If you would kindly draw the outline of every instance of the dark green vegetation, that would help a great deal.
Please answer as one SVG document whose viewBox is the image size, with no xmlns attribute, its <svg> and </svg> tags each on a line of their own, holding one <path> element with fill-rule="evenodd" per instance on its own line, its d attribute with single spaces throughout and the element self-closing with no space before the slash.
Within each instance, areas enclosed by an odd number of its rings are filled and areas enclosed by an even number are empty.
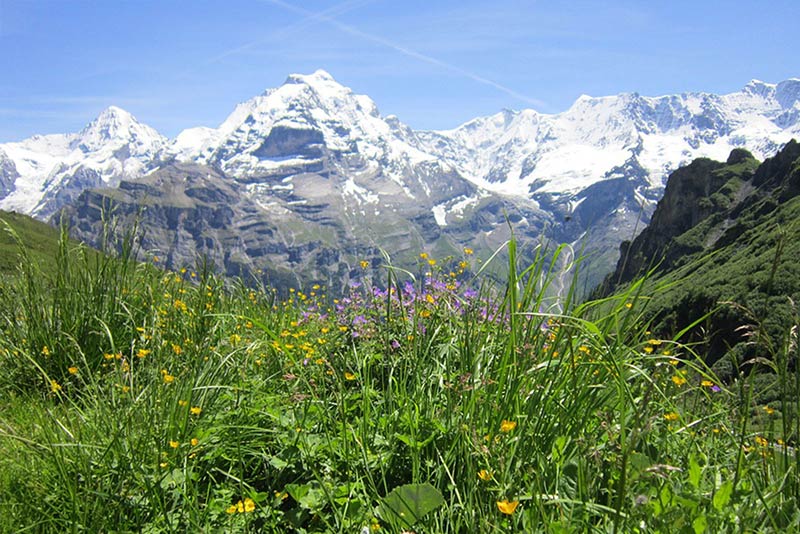
<svg viewBox="0 0 800 534">
<path fill-rule="evenodd" d="M 649 335 L 640 281 L 611 298 L 577 305 L 568 290 L 559 308 L 546 297 L 559 276 L 542 252 L 528 268 L 518 266 L 514 241 L 506 245 L 508 285 L 492 289 L 465 275 L 480 270 L 469 249 L 447 259 L 418 254 L 419 276 L 413 277 L 383 261 L 376 279 L 365 259 L 360 284 L 345 298 L 331 302 L 316 285 L 281 299 L 273 291 L 220 280 L 203 268 L 168 273 L 134 262 L 129 244 L 119 258 L 87 254 L 86 248 L 61 239 L 51 272 L 24 258 L 18 275 L 0 282 L 0 531 L 91 532 L 402 532 L 633 532 L 785 532 L 800 525 L 796 400 L 797 377 L 784 364 L 797 353 L 796 345 L 781 348 L 775 359 L 784 388 L 775 402 L 761 404 L 752 393 L 752 378 L 737 378 L 726 387 L 689 347 Z"/>
<path fill-rule="evenodd" d="M 605 291 L 622 286 L 653 269 L 641 294 L 654 294 L 645 311 L 655 334 L 670 337 L 688 325 L 699 322 L 680 339 L 693 345 L 725 380 L 731 380 L 738 370 L 756 365 L 763 370 L 774 370 L 777 356 L 796 340 L 788 334 L 796 321 L 800 290 L 800 146 L 792 141 L 774 157 L 760 164 L 744 150 L 735 150 L 726 163 L 698 160 L 673 174 L 648 228 L 631 243 L 623 243 L 617 271 L 607 278 Z"/>
</svg>

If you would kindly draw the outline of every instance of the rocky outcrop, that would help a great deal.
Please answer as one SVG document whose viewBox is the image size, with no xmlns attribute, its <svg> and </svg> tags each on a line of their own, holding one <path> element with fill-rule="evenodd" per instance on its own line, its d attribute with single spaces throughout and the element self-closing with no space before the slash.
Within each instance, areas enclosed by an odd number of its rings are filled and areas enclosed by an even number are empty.
<svg viewBox="0 0 800 534">
<path fill-rule="evenodd" d="M 595 296 L 606 296 L 647 274 L 642 290 L 643 320 L 651 324 L 654 335 L 669 338 L 699 320 L 701 325 L 685 332 L 681 341 L 689 342 L 724 379 L 737 369 L 751 366 L 760 359 L 771 359 L 784 350 L 786 337 L 797 315 L 796 302 L 800 302 L 800 224 L 800 144 L 791 140 L 779 153 L 760 164 L 745 150 L 733 150 L 726 162 L 699 160 L 673 173 L 669 179 L 664 197 L 658 204 L 649 227 L 631 242 L 623 243 L 617 268 L 595 292 Z"/>
<path fill-rule="evenodd" d="M 15 183 L 18 177 L 19 179 L 19 174 L 13 161 L 0 149 L 0 201 L 15 189 Z"/>
</svg>

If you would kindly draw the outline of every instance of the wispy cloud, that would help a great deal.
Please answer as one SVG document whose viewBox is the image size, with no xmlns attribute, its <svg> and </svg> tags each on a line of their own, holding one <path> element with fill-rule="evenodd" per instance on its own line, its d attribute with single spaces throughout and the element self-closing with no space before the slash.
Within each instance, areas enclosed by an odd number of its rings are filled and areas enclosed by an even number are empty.
<svg viewBox="0 0 800 534">
<path fill-rule="evenodd" d="M 371 42 L 390 49 L 406 56 L 434 66 L 491 87 L 518 100 L 537 107 L 547 107 L 546 103 L 540 100 L 521 93 L 504 85 L 476 73 L 391 41 L 380 36 L 365 32 L 353 26 L 345 24 L 334 18 L 332 14 L 324 12 L 315 13 L 306 9 L 281 0 L 262 0 L 303 16 L 305 20 L 322 21 L 348 34 Z"/>
</svg>

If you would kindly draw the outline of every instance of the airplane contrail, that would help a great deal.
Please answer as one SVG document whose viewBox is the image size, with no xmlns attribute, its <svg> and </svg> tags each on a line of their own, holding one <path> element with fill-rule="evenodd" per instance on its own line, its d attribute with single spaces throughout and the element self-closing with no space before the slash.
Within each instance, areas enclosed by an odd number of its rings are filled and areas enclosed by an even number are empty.
<svg viewBox="0 0 800 534">
<path fill-rule="evenodd" d="M 547 107 L 546 103 L 540 100 L 529 97 L 499 83 L 470 71 L 390 41 L 379 36 L 362 31 L 354 27 L 340 22 L 325 12 L 316 13 L 281 0 L 260 0 L 276 5 L 285 9 L 304 16 L 305 20 L 312 19 L 326 22 L 349 34 L 389 48 L 407 56 L 447 70 L 496 89 L 516 99 L 538 107 Z"/>
</svg>

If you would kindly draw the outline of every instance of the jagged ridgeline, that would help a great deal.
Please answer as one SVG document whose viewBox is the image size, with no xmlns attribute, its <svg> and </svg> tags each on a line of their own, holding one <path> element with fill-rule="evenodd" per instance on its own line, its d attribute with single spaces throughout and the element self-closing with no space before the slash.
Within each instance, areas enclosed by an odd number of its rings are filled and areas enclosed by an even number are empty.
<svg viewBox="0 0 800 534">
<path fill-rule="evenodd" d="M 631 238 L 648 223 L 669 172 L 698 157 L 724 158 L 732 148 L 746 147 L 759 158 L 769 157 L 800 131 L 800 79 L 791 79 L 775 84 L 754 81 L 732 94 L 689 93 L 651 97 L 634 93 L 603 97 L 582 97 L 562 113 L 545 114 L 529 109 L 477 118 L 449 131 L 415 131 L 397 117 L 381 115 L 375 102 L 338 83 L 329 73 L 318 71 L 308 75 L 290 75 L 282 85 L 242 103 L 216 128 L 191 127 L 169 140 L 122 109 L 111 106 L 77 134 L 38 135 L 22 141 L 0 144 L 0 209 L 13 210 L 56 223 L 65 207 L 76 237 L 99 245 L 103 209 L 113 207 L 118 220 L 127 225 L 137 215 L 144 230 L 143 249 L 164 259 L 164 266 L 177 269 L 192 265 L 199 256 L 211 256 L 219 271 L 228 275 L 260 273 L 269 285 L 343 285 L 361 271 L 362 260 L 374 267 L 384 261 L 379 249 L 390 253 L 394 264 L 414 270 L 422 250 L 435 258 L 458 257 L 469 247 L 485 260 L 509 238 L 512 226 L 522 262 L 529 262 L 540 242 L 567 243 L 586 256 L 580 289 L 593 287 L 616 264 L 619 242 Z"/>
<path fill-rule="evenodd" d="M 632 242 L 623 242 L 618 266 L 595 293 L 605 295 L 626 286 L 647 272 L 651 272 L 642 294 L 646 298 L 646 316 L 652 319 L 654 335 L 670 336 L 707 315 L 683 340 L 699 343 L 698 350 L 722 377 L 730 376 L 737 367 L 787 351 L 791 326 L 798 324 L 798 308 L 800 303 L 800 146 L 794 139 L 774 156 L 759 164 L 747 150 L 735 149 L 725 163 L 702 158 L 675 172 L 669 177 L 664 196 L 657 206 L 650 225 Z"/>
</svg>

